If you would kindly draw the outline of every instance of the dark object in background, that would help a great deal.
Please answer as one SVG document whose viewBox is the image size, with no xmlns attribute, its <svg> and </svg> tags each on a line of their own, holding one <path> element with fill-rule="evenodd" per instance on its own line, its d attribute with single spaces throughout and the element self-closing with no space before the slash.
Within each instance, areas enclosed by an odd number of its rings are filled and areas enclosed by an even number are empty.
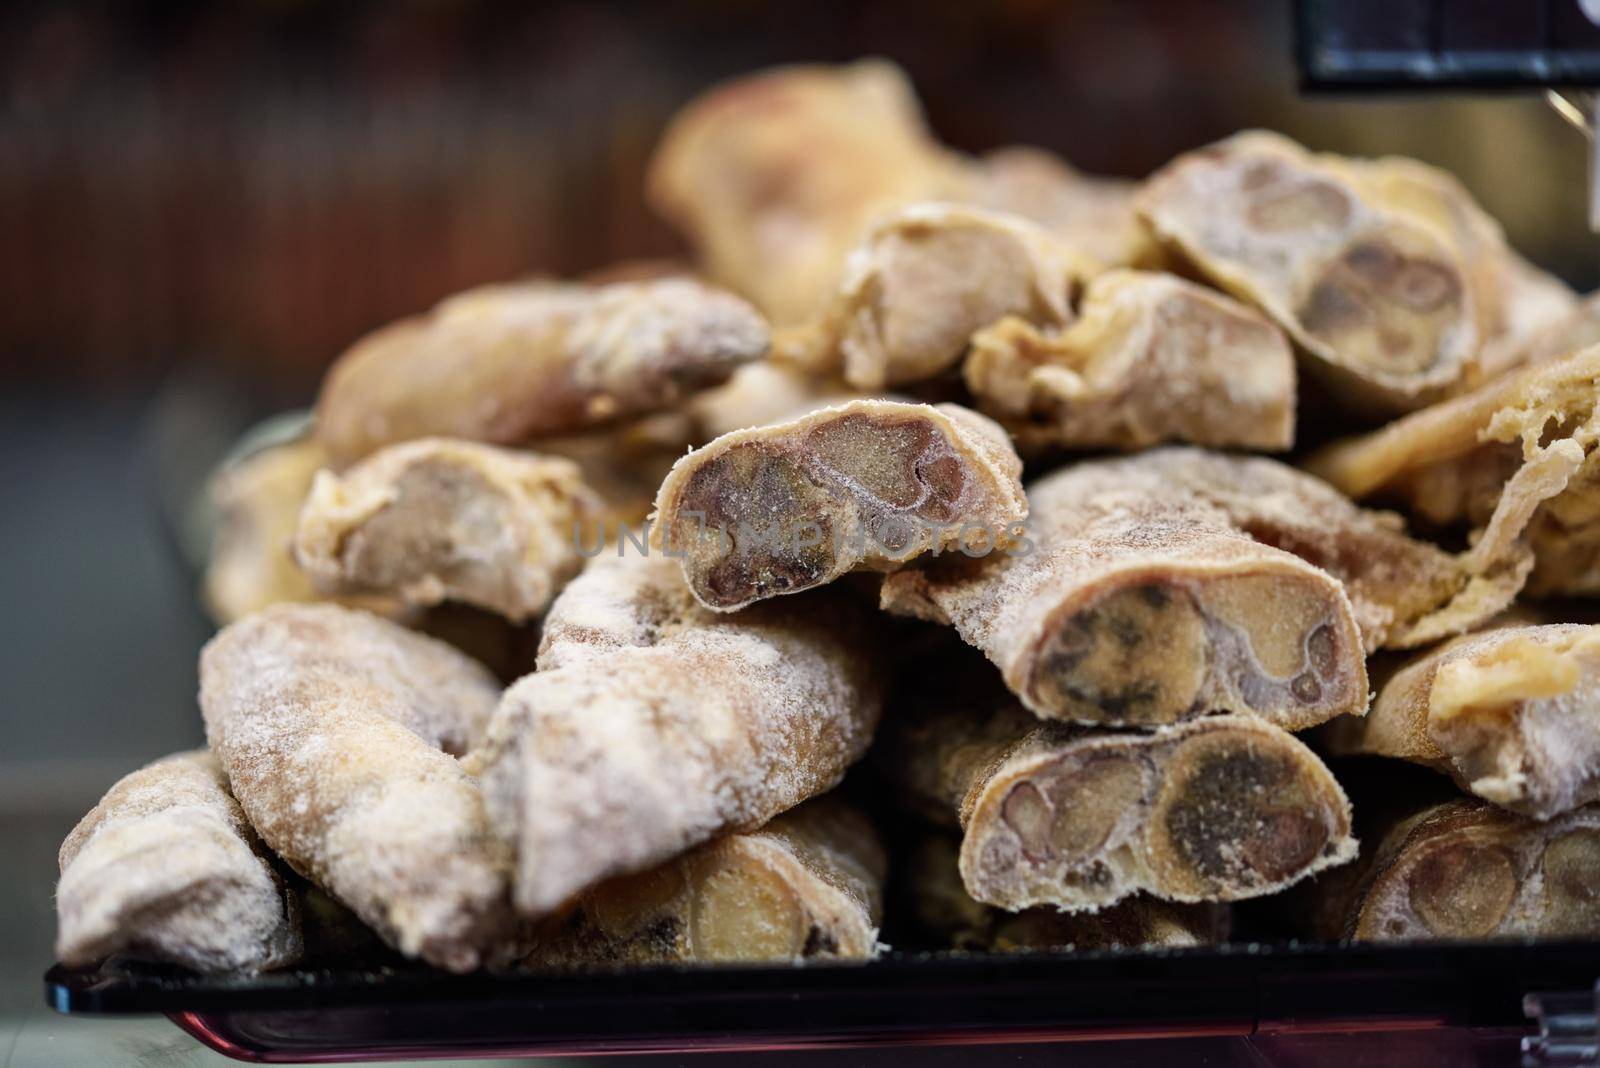
<svg viewBox="0 0 1600 1068">
<path fill-rule="evenodd" d="M 1600 28 L 1584 10 L 1593 0 L 1325 0 L 1300 0 L 1297 12 L 1298 53 L 1302 86 L 1311 89 L 1366 89 L 1592 86 L 1600 83 Z"/>
</svg>

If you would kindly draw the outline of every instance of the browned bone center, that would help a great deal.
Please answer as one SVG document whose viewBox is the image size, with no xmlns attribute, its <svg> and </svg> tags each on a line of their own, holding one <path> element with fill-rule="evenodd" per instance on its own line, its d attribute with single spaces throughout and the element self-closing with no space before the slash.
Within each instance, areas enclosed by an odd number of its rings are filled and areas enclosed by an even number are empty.
<svg viewBox="0 0 1600 1068">
<path fill-rule="evenodd" d="M 1111 593 L 1068 618 L 1047 640 L 1040 654 L 1032 691 L 1037 700 L 1072 720 L 1143 724 L 1172 723 L 1190 713 L 1206 678 L 1208 654 L 1205 621 L 1188 591 L 1164 583 L 1154 582 Z"/>
<path fill-rule="evenodd" d="M 598 929 L 611 938 L 624 939 L 635 935 L 671 905 L 685 889 L 685 877 L 678 865 L 668 864 L 640 873 L 619 877 L 604 885 L 604 892 L 590 894 L 584 903 L 585 913 Z"/>
<path fill-rule="evenodd" d="M 1457 937 L 1480 937 L 1493 933 L 1505 917 L 1516 896 L 1519 884 L 1510 854 L 1493 844 L 1456 840 L 1431 851 L 1416 864 L 1409 877 L 1409 903 L 1416 914 L 1434 935 Z"/>
<path fill-rule="evenodd" d="M 556 591 L 581 568 L 573 530 L 600 512 L 601 500 L 583 483 L 579 468 L 569 460 L 473 442 L 442 438 L 428 438 L 384 447 L 342 473 L 319 472 L 299 513 L 293 544 L 293 556 L 320 593 L 379 596 L 409 605 L 432 606 L 446 600 L 464 602 L 520 622 L 543 611 Z"/>
<path fill-rule="evenodd" d="M 1327 799 L 1314 790 L 1300 762 L 1253 739 L 1218 732 L 1197 736 L 1182 743 L 1170 759 L 1162 791 L 1153 808 L 1152 858 L 1169 886 L 1192 894 L 1207 895 L 1229 888 L 1271 885 L 1305 869 L 1323 850 L 1332 834 Z"/>
<path fill-rule="evenodd" d="M 1547 902 L 1541 930 L 1544 934 L 1591 937 L 1600 926 L 1600 829 L 1589 827 L 1571 830 L 1550 841 L 1543 852 L 1542 865 Z"/>
<path fill-rule="evenodd" d="M 1134 752 L 1094 751 L 1084 757 L 1063 759 L 1048 764 L 1012 788 L 1002 807 L 1002 817 L 1016 834 L 1026 855 L 1035 861 L 1053 857 L 1077 862 L 1104 847 L 1120 819 L 1143 801 L 1155 770 Z"/>
<path fill-rule="evenodd" d="M 509 499 L 478 474 L 464 468 L 423 463 L 407 469 L 394 484 L 394 503 L 376 512 L 346 540 L 343 556 L 347 569 L 369 588 L 391 589 L 416 579 L 419 566 L 435 563 L 446 573 L 442 576 L 448 584 L 487 588 L 512 581 L 505 565 L 513 561 L 459 552 L 465 546 L 496 543 L 498 532 L 512 527 Z"/>
<path fill-rule="evenodd" d="M 1049 905 L 1068 911 L 1096 911 L 1142 891 L 1172 901 L 1232 901 L 1274 892 L 1310 874 L 1353 858 L 1356 844 L 1349 836 L 1349 805 L 1337 783 L 1309 749 L 1286 732 L 1249 715 L 1218 715 L 1185 722 L 1158 732 L 1090 733 L 1057 725 L 1036 726 L 980 763 L 948 749 L 943 759 L 953 775 L 974 774 L 977 782 L 958 796 L 965 830 L 959 863 L 964 886 L 974 900 L 1014 910 Z M 1023 723 L 1007 708 L 981 728 L 998 736 Z M 946 735 L 962 726 L 942 718 L 922 725 Z"/>
<path fill-rule="evenodd" d="M 781 815 L 754 831 L 737 832 L 697 846 L 642 874 L 613 878 L 580 894 L 558 920 L 546 925 L 526 963 L 537 966 L 587 966 L 654 962 L 794 960 L 819 957 L 860 958 L 875 956 L 886 859 L 872 824 L 835 798 L 820 798 Z"/>
<path fill-rule="evenodd" d="M 680 515 L 700 514 L 704 519 L 681 522 L 670 534 L 672 551 L 684 552 L 714 603 L 739 604 L 755 597 L 804 589 L 832 579 L 838 563 L 834 548 L 837 524 L 846 517 L 842 504 L 807 474 L 788 452 L 755 441 L 711 459 L 692 473 L 681 498 Z M 797 530 L 798 517 L 802 517 L 813 529 Z"/>
<path fill-rule="evenodd" d="M 863 400 L 809 413 L 790 421 L 727 433 L 678 461 L 658 493 L 655 542 L 680 557 L 685 578 L 701 604 L 723 612 L 755 601 L 822 585 L 856 569 L 892 570 L 921 554 L 961 550 L 977 556 L 1016 536 L 1027 509 L 1018 477 L 1021 464 L 1001 427 L 960 407 Z"/>
<path fill-rule="evenodd" d="M 693 954 L 700 959 L 714 960 L 795 958 L 803 954 L 807 932 L 804 911 L 793 890 L 772 871 L 747 863 L 727 866 L 702 877 L 690 906 L 689 928 Z"/>
<path fill-rule="evenodd" d="M 967 484 L 962 462 L 942 436 L 927 422 L 885 419 L 863 415 L 853 415 L 819 425 L 807 435 L 806 443 L 820 464 L 839 477 L 851 481 L 864 494 L 889 509 L 909 513 L 934 522 L 948 522 L 958 518 L 957 509 Z"/>
<path fill-rule="evenodd" d="M 1181 156 L 1147 179 L 1136 198 L 1136 209 L 1159 241 L 1208 281 L 1261 308 L 1300 343 L 1300 356 L 1332 400 L 1365 417 L 1417 409 L 1516 362 L 1531 333 L 1565 312 L 1574 299 L 1564 285 L 1527 264 L 1507 246 L 1502 230 L 1452 177 L 1415 161 L 1393 158 L 1363 160 L 1313 153 L 1279 135 L 1254 130 Z"/>
<path fill-rule="evenodd" d="M 1364 941 L 1421 938 L 1474 939 L 1506 936 L 1592 938 L 1600 931 L 1600 896 L 1595 875 L 1600 871 L 1600 806 L 1587 805 L 1547 820 L 1532 820 L 1476 798 L 1460 797 L 1414 810 L 1402 805 L 1382 814 L 1372 825 L 1374 846 L 1351 879 L 1315 888 L 1330 923 L 1323 933 L 1342 931 Z"/>
<path fill-rule="evenodd" d="M 1440 549 L 1404 536 L 1379 514 L 1360 511 L 1320 482 L 1272 460 L 1221 455 L 1195 448 L 1161 448 L 1126 458 L 1073 463 L 1029 485 L 1028 551 L 967 560 L 956 555 L 887 577 L 879 604 L 894 613 L 947 622 L 1000 668 L 1005 685 L 1039 718 L 1095 725 L 1163 726 L 1215 711 L 1250 712 L 1292 731 L 1365 710 L 1367 690 L 1364 650 L 1389 640 L 1419 643 L 1441 628 L 1483 618 L 1510 600 L 1510 585 L 1462 589 L 1457 563 Z"/>
<path fill-rule="evenodd" d="M 1352 211 L 1349 195 L 1332 183 L 1316 180 L 1295 180 L 1293 173 L 1276 161 L 1264 161 L 1252 165 L 1241 178 L 1241 189 L 1248 194 L 1256 194 L 1258 190 L 1271 190 L 1248 201 L 1246 216 L 1251 227 L 1265 233 L 1291 233 L 1319 227 L 1336 230 L 1346 225 Z"/>
<path fill-rule="evenodd" d="M 1442 349 L 1441 338 L 1461 316 L 1464 287 L 1458 271 L 1437 259 L 1417 239 L 1405 240 L 1406 230 L 1359 238 L 1325 268 L 1296 313 L 1311 336 L 1336 347 L 1347 357 L 1392 373 L 1420 373 L 1432 366 Z"/>
<path fill-rule="evenodd" d="M 1338 607 L 1324 587 L 1297 574 L 1251 573 L 1216 577 L 1175 576 L 1129 585 L 1098 598 L 1046 634 L 1027 691 L 1037 706 L 1076 722 L 1148 725 L 1172 723 L 1227 700 L 1266 715 L 1284 707 L 1335 707 L 1348 699 L 1352 680 L 1343 668 L 1338 627 Z"/>
</svg>

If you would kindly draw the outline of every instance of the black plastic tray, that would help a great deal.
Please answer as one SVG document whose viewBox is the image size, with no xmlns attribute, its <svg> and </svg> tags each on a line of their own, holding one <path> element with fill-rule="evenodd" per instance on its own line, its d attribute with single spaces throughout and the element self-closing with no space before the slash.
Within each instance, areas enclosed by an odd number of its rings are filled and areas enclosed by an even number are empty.
<svg viewBox="0 0 1600 1068">
<path fill-rule="evenodd" d="M 573 974 L 445 975 L 432 970 L 300 971 L 243 980 L 216 980 L 151 969 L 50 970 L 45 979 L 47 1001 L 64 1014 L 162 1013 L 212 1048 L 239 1059 L 280 1062 L 591 1053 L 801 1049 L 907 1043 L 1025 1042 L 1147 1037 L 1431 1034 L 1429 1049 L 1439 1052 L 1444 1031 L 1467 1043 L 1487 1037 L 1512 1044 L 1531 1029 L 1522 1004 L 1529 993 L 1592 990 L 1600 973 L 1600 943 L 1500 943 L 1333 946 L 1297 944 L 1231 945 L 1190 950 L 1009 955 L 896 954 L 871 962 L 772 967 L 665 967 Z M 1403 1063 L 1410 1043 L 1399 1044 L 1374 1063 Z"/>
</svg>

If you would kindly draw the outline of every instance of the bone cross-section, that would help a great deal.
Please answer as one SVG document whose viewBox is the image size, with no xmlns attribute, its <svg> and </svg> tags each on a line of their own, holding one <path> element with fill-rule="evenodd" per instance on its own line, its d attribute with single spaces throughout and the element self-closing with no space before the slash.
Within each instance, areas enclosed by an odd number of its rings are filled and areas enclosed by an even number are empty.
<svg viewBox="0 0 1600 1068">
<path fill-rule="evenodd" d="M 841 283 L 813 324 L 777 340 L 775 354 L 821 372 L 841 371 L 846 382 L 859 389 L 876 390 L 935 377 L 960 363 L 975 332 L 1011 315 L 1042 329 L 1055 330 L 1072 320 L 1071 300 L 1099 266 L 1042 228 L 1017 216 L 949 203 L 917 203 L 880 218 L 847 260 Z"/>
<path fill-rule="evenodd" d="M 203 973 L 252 973 L 296 963 L 302 952 L 301 931 L 284 886 L 231 793 L 221 769 L 207 750 L 168 756 L 122 778 L 76 826 L 60 848 L 60 879 L 55 896 L 58 916 L 57 956 L 68 966 L 89 966 L 113 955 L 175 963 Z"/>
<path fill-rule="evenodd" d="M 1509 374 L 1470 393 L 1414 413 L 1372 433 L 1328 446 L 1306 461 L 1309 469 L 1354 498 L 1401 504 L 1430 524 L 1470 526 L 1475 537 L 1468 558 L 1476 569 L 1485 570 L 1515 559 L 1529 545 L 1537 561 L 1527 587 L 1535 595 L 1570 594 L 1591 595 L 1600 591 L 1600 462 L 1595 449 L 1600 433 L 1600 345 Z"/>
<path fill-rule="evenodd" d="M 1557 278 L 1533 266 L 1511 248 L 1499 223 L 1478 204 L 1464 185 L 1452 173 L 1406 157 L 1359 159 L 1324 155 L 1317 158 L 1355 183 L 1374 204 L 1411 218 L 1433 228 L 1452 247 L 1463 267 L 1479 318 L 1482 341 L 1478 374 L 1489 379 L 1531 358 L 1536 339 L 1568 318 L 1577 303 L 1576 294 Z M 1462 386 L 1476 384 L 1473 375 Z"/>
<path fill-rule="evenodd" d="M 1316 885 L 1316 915 L 1321 937 L 1372 941 L 1426 939 L 1479 939 L 1499 937 L 1593 938 L 1600 934 L 1600 900 L 1594 889 L 1600 878 L 1600 807 L 1590 806 L 1538 823 L 1473 798 L 1435 804 L 1391 821 L 1359 863 Z"/>
<path fill-rule="evenodd" d="M 366 613 L 330 605 L 278 605 L 234 623 L 218 634 L 202 651 L 200 700 L 209 740 L 237 798 L 262 840 L 299 872 L 323 887 L 398 950 L 449 970 L 468 970 L 512 955 L 509 895 L 510 858 L 488 827 L 479 788 L 455 757 L 481 739 L 501 687 L 485 668 L 445 644 Z"/>
<path fill-rule="evenodd" d="M 1351 405 L 1412 410 L 1473 381 L 1486 337 L 1481 294 L 1469 283 L 1469 265 L 1448 232 L 1419 214 L 1393 209 L 1346 168 L 1276 135 L 1252 131 L 1179 157 L 1147 181 L 1136 202 L 1140 213 L 1159 238 L 1216 285 L 1262 308 L 1290 333 L 1310 359 L 1308 368 Z"/>
<path fill-rule="evenodd" d="M 1451 776 L 1463 789 L 1511 810 L 1542 820 L 1600 799 L 1600 625 L 1556 624 L 1502 627 L 1458 638 L 1405 664 L 1384 683 L 1367 718 L 1330 725 L 1329 743 L 1335 750 L 1395 757 L 1436 768 Z"/>
<path fill-rule="evenodd" d="M 543 967 L 578 967 L 624 963 L 763 961 L 874 957 L 888 860 L 873 828 L 861 814 L 826 796 L 811 801 L 755 830 L 717 838 L 649 871 L 613 879 L 580 895 L 573 910 L 553 920 L 522 964 Z"/>
<path fill-rule="evenodd" d="M 488 745 L 473 757 L 497 831 L 517 853 L 516 901 L 527 914 L 543 915 L 605 879 L 647 870 L 718 835 L 752 828 L 832 787 L 867 749 L 882 703 L 873 655 L 856 604 L 822 590 L 779 606 L 756 606 L 734 615 L 713 614 L 696 603 L 673 560 L 631 553 L 601 556 L 558 597 L 547 616 L 537 670 L 507 690 L 495 714 Z"/>
<path fill-rule="evenodd" d="M 295 559 L 322 593 L 387 595 L 411 605 L 432 606 L 448 599 L 474 605 L 519 622 L 541 613 L 558 589 L 581 568 L 580 544 L 601 518 L 603 503 L 582 481 L 577 465 L 568 460 L 451 439 L 431 438 L 388 446 L 341 473 L 320 471 L 300 513 L 294 544 Z"/>
<path fill-rule="evenodd" d="M 1048 905 L 1070 912 L 1097 911 L 1140 892 L 1179 902 L 1232 901 L 1273 893 L 1315 872 L 1355 857 L 1348 802 L 1338 784 L 1312 752 L 1290 734 L 1254 716 L 1213 715 L 1152 732 L 1099 732 L 1040 722 L 1012 703 L 987 716 L 983 707 L 959 704 L 892 718 L 886 762 L 906 789 L 927 806 L 938 805 L 963 828 L 959 865 L 964 885 L 975 900 L 1012 910 Z"/>
<path fill-rule="evenodd" d="M 510 445 L 543 435 L 569 433 L 666 408 L 697 391 L 724 382 L 737 366 L 762 357 L 770 344 L 766 323 L 745 301 L 686 277 L 590 286 L 541 280 L 488 286 L 451 297 L 429 313 L 392 324 L 355 343 L 330 369 L 317 404 L 317 434 L 336 465 L 348 464 L 386 444 L 436 435 Z"/>
<path fill-rule="evenodd" d="M 924 933 L 946 947 L 958 950 L 1001 953 L 1055 949 L 1082 951 L 1125 948 L 1180 948 L 1225 942 L 1230 927 L 1228 905 L 1217 903 L 1179 904 L 1140 894 L 1093 913 L 1069 913 L 1047 906 L 1011 912 L 974 900 L 962 882 L 959 867 L 960 839 L 946 833 L 930 832 L 923 835 L 911 853 L 905 885 L 910 907 Z"/>
<path fill-rule="evenodd" d="M 959 551 L 972 555 L 1000 551 L 1016 534 L 1028 510 L 1019 479 L 1022 465 L 1003 430 L 990 420 L 958 405 L 929 405 L 867 400 L 826 408 L 785 423 L 729 433 L 683 457 L 660 487 L 651 537 L 658 548 L 678 557 L 688 584 L 703 605 L 728 612 L 763 599 L 823 585 L 854 569 L 888 571 L 921 554 Z"/>
<path fill-rule="evenodd" d="M 981 409 L 1010 429 L 1024 455 L 1054 448 L 1140 448 L 1168 441 L 1267 450 L 1287 450 L 1294 441 L 1296 380 L 1292 348 L 1283 333 L 1261 313 L 1222 294 L 1168 274 L 1120 269 L 1095 278 L 1084 293 L 1077 320 L 1063 329 L 1043 329 L 1026 319 L 1012 315 L 977 333 L 962 372 Z"/>
<path fill-rule="evenodd" d="M 888 576 L 881 599 L 890 611 L 950 623 L 999 667 L 1007 685 L 1037 715 L 1088 723 L 1152 725 L 1219 710 L 1253 712 L 1289 729 L 1302 729 L 1346 712 L 1360 714 L 1368 697 L 1363 652 L 1382 646 L 1413 647 L 1475 625 L 1508 605 L 1520 585 L 1521 572 L 1472 575 L 1459 559 L 1402 533 L 1391 516 L 1358 508 L 1322 482 L 1273 460 L 1230 456 L 1189 448 L 1166 448 L 1133 457 L 1076 464 L 1030 485 L 1029 549 L 976 560 L 942 557 Z"/>
</svg>

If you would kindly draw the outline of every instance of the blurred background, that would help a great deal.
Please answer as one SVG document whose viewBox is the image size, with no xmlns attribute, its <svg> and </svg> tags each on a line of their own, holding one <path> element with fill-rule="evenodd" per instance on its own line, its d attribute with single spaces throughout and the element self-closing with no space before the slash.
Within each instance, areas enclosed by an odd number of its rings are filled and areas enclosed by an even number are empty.
<svg viewBox="0 0 1600 1068">
<path fill-rule="evenodd" d="M 975 151 L 1018 142 L 1047 146 L 1087 170 L 1140 177 L 1178 152 L 1250 125 L 1274 126 L 1318 148 L 1360 153 L 1405 152 L 1455 169 L 1530 257 L 1588 287 L 1600 270 L 1581 223 L 1583 143 L 1533 96 L 1304 99 L 1297 97 L 1285 0 L 1193 4 L 1092 0 L 771 5 L 733 0 L 680 0 L 650 4 L 413 2 L 379 4 L 267 0 L 254 3 L 14 3 L 0 20 L 0 287 L 0 370 L 13 380 L 136 390 L 188 369 L 226 376 L 288 403 L 305 399 L 328 361 L 359 334 L 468 285 L 531 271 L 570 273 L 677 248 L 673 235 L 642 206 L 640 178 L 663 121 L 706 84 L 767 64 L 885 54 L 909 70 L 938 133 L 957 148 Z"/>
<path fill-rule="evenodd" d="M 1455 170 L 1529 257 L 1586 291 L 1600 283 L 1600 256 L 1584 222 L 1586 143 L 1534 94 L 1302 97 L 1296 89 L 1290 5 L 1282 0 L 1055 0 L 765 5 L 748 0 L 664 0 L 658 3 L 320 2 L 309 0 L 190 2 L 11 3 L 0 14 L 0 470 L 7 480 L 0 529 L 0 849 L 15 869 L 0 893 L 0 1052 L 26 1063 L 63 1025 L 40 1008 L 38 976 L 50 958 L 54 853 L 63 834 L 115 778 L 150 758 L 200 742 L 193 658 L 209 631 L 172 531 L 184 499 L 240 431 L 263 414 L 308 403 L 328 362 L 364 332 L 473 284 L 534 272 L 569 274 L 680 248 L 641 201 L 642 172 L 665 119 L 709 83 L 770 64 L 886 55 L 909 70 L 941 139 L 969 152 L 1020 142 L 1048 147 L 1088 171 L 1140 177 L 1176 153 L 1248 126 L 1275 127 L 1320 150 L 1410 154 Z M 1451 0 L 1487 19 L 1510 0 Z"/>
</svg>

